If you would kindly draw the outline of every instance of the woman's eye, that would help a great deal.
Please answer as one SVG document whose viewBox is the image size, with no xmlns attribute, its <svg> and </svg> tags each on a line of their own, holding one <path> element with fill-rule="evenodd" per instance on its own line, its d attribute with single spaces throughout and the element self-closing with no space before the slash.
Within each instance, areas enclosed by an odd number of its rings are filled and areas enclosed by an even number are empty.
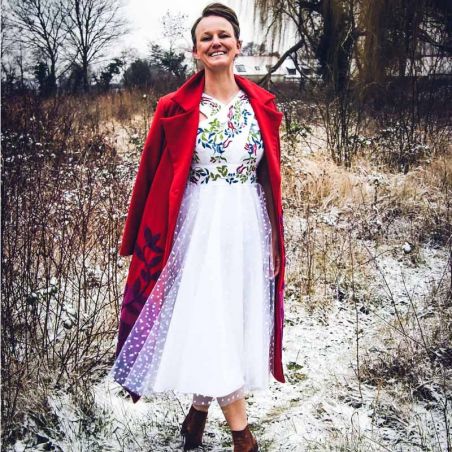
<svg viewBox="0 0 452 452">
<path fill-rule="evenodd" d="M 230 37 L 230 35 L 228 34 L 221 34 L 219 37 L 223 39 L 226 38 Z M 210 36 L 206 36 L 201 38 L 201 41 L 206 41 L 211 39 L 211 37 Z"/>
</svg>

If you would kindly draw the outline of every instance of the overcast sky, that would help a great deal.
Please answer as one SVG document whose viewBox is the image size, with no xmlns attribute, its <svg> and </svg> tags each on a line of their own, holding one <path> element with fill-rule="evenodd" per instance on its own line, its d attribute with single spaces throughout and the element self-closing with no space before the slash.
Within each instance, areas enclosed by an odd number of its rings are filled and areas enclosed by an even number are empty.
<svg viewBox="0 0 452 452">
<path fill-rule="evenodd" d="M 145 56 L 149 42 L 154 41 L 160 43 L 162 42 L 162 29 L 160 20 L 167 10 L 173 13 L 184 13 L 188 15 L 187 22 L 188 29 L 186 35 L 187 44 L 191 43 L 190 32 L 190 28 L 193 23 L 201 14 L 203 8 L 213 1 L 207 0 L 124 0 L 123 12 L 130 24 L 131 32 L 121 43 L 115 50 L 119 48 L 133 48 L 137 49 L 139 56 Z M 253 26 L 252 1 L 228 0 L 223 0 L 222 3 L 226 4 L 234 9 L 238 15 L 241 29 L 241 39 L 245 42 L 253 41 L 260 43 L 261 39 L 257 38 Z"/>
</svg>

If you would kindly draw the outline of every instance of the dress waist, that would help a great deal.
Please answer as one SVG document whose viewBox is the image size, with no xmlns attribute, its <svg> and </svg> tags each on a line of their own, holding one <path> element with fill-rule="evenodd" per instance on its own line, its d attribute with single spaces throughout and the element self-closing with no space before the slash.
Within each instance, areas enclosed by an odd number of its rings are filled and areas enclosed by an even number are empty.
<svg viewBox="0 0 452 452">
<path fill-rule="evenodd" d="M 197 164 L 190 167 L 189 180 L 191 183 L 198 184 L 217 183 L 230 185 L 243 184 L 253 184 L 257 183 L 257 175 L 255 165 L 243 164 L 237 166 L 237 164 L 222 164 L 215 163 L 211 164 Z"/>
</svg>

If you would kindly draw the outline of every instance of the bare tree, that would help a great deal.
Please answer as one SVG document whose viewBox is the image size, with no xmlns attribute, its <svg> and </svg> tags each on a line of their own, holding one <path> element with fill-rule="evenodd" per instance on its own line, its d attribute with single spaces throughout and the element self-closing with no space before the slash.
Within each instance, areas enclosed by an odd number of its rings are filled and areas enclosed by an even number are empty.
<svg viewBox="0 0 452 452">
<path fill-rule="evenodd" d="M 313 56 L 313 52 L 318 46 L 323 24 L 322 17 L 322 0 L 307 0 L 303 1 L 295 0 L 257 0 L 253 3 L 254 11 L 254 15 L 258 28 L 262 30 L 267 30 L 265 37 L 271 41 L 271 49 L 273 50 L 277 40 L 280 45 L 285 29 L 289 26 L 294 27 L 296 37 L 293 43 L 287 51 L 283 52 L 281 56 L 274 66 L 270 69 L 268 73 L 259 83 L 266 85 L 270 79 L 272 73 L 278 69 L 288 57 L 299 51 L 308 56 Z"/>
<path fill-rule="evenodd" d="M 128 32 L 125 21 L 120 15 L 121 4 L 115 0 L 65 0 L 64 17 L 64 23 L 71 49 L 71 55 L 74 61 L 79 64 L 82 69 L 83 79 L 83 87 L 86 92 L 89 88 L 89 80 L 88 73 L 89 65 L 99 60 L 110 45 L 116 40 Z"/>
<path fill-rule="evenodd" d="M 362 55 L 362 78 L 368 83 L 383 83 L 388 76 L 398 75 L 400 78 L 409 75 L 423 56 L 438 56 L 446 60 L 452 55 L 452 42 L 450 38 L 452 25 L 450 7 L 446 1 L 438 0 L 420 0 L 416 2 L 410 2 L 406 0 L 394 0 L 389 3 L 384 1 L 374 2 L 370 0 L 362 0 L 362 5 L 360 17 L 361 27 L 366 31 Z M 392 14 L 388 14 L 389 4 Z"/>
<path fill-rule="evenodd" d="M 65 32 L 62 25 L 63 21 L 62 7 L 58 0 L 12 0 L 10 3 L 10 22 L 17 30 L 18 34 L 17 40 L 20 40 L 36 54 L 45 59 L 49 64 L 49 84 L 52 88 L 56 88 L 57 64 L 65 37 Z"/>
<path fill-rule="evenodd" d="M 163 36 L 169 41 L 170 49 L 169 49 L 171 53 L 174 49 L 176 42 L 184 37 L 184 34 L 187 29 L 186 22 L 188 15 L 179 12 L 171 13 L 168 9 L 164 16 L 161 18 L 161 22 L 163 31 Z"/>
<path fill-rule="evenodd" d="M 442 54 L 444 58 L 450 57 L 452 50 L 450 35 L 451 26 L 449 1 L 443 0 L 421 0 L 414 2 L 407 0 L 256 0 L 252 3 L 254 7 L 254 15 L 260 29 L 267 30 L 266 36 L 271 39 L 272 48 L 277 40 L 279 45 L 288 26 L 295 28 L 295 38 L 288 49 L 260 83 L 266 83 L 272 73 L 292 54 L 299 51 L 310 57 L 315 57 L 320 64 L 324 80 L 338 92 L 345 88 L 352 58 L 366 82 L 371 83 L 382 80 L 390 73 L 406 74 L 411 59 L 418 59 L 423 47 L 429 46 Z"/>
</svg>

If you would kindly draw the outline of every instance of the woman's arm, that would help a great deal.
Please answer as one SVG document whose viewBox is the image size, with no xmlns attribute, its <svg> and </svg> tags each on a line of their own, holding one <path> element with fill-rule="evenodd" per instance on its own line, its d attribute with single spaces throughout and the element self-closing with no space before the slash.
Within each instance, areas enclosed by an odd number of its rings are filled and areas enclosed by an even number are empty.
<svg viewBox="0 0 452 452">
<path fill-rule="evenodd" d="M 269 216 L 272 232 L 272 246 L 273 256 L 274 274 L 275 278 L 279 272 L 280 260 L 279 246 L 278 225 L 276 218 L 273 198 L 267 163 L 265 154 L 261 162 L 258 166 L 258 179 L 263 188 L 265 194 L 267 211 Z"/>
</svg>

